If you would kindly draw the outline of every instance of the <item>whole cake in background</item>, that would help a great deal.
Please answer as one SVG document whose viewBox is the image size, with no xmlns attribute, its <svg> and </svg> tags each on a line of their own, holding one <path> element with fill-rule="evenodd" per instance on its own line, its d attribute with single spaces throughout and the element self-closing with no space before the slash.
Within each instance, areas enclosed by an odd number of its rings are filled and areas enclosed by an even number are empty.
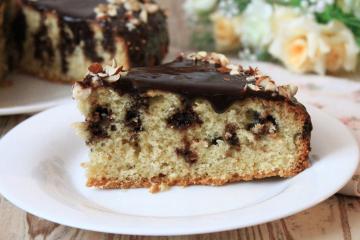
<svg viewBox="0 0 360 240">
<path fill-rule="evenodd" d="M 11 58 L 15 68 L 20 70 L 52 81 L 73 82 L 81 78 L 87 71 L 87 66 L 93 62 L 106 63 L 114 59 L 125 68 L 140 66 L 148 66 L 160 64 L 168 49 L 169 41 L 165 13 L 153 0 L 35 0 L 17 0 L 13 7 L 12 26 L 13 31 L 9 31 L 9 37 L 12 41 L 9 47 L 13 49 Z"/>
<path fill-rule="evenodd" d="M 8 70 L 8 62 L 6 46 L 6 39 L 7 39 L 5 35 L 6 31 L 6 25 L 5 27 L 6 19 L 6 11 L 8 2 L 4 0 L 0 0 L 0 54 L 0 86 L 1 88 L 1 83 L 5 76 Z"/>
<path fill-rule="evenodd" d="M 199 52 L 186 56 L 180 56 L 172 62 L 158 66 L 133 68 L 126 72 L 122 67 L 92 64 L 85 78 L 75 83 L 73 94 L 86 121 L 75 125 L 79 133 L 85 140 L 90 149 L 90 161 L 84 164 L 87 176 L 87 186 L 103 188 L 125 188 L 148 187 L 155 192 L 172 185 L 222 185 L 227 183 L 275 176 L 286 177 L 294 176 L 309 166 L 308 156 L 310 149 L 311 120 L 305 108 L 294 98 L 297 88 L 290 85 L 276 86 L 270 77 L 262 74 L 259 70 L 230 64 L 227 58 L 222 54 Z"/>
</svg>

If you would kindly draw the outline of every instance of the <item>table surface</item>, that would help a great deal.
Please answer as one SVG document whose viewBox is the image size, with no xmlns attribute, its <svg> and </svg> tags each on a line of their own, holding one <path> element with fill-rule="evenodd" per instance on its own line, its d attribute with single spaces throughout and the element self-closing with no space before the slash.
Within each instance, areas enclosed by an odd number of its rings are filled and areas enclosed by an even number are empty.
<svg viewBox="0 0 360 240">
<path fill-rule="evenodd" d="M 360 198 L 348 197 L 337 195 L 331 197 L 327 200 L 314 207 L 289 217 L 261 225 L 231 231 L 209 234 L 189 236 L 165 237 L 147 237 L 109 234 L 87 231 L 56 224 L 29 214 L 13 205 L 0 195 L 0 240 L 37 239 L 70 239 L 74 240 L 83 239 L 109 240 L 116 239 L 126 240 L 169 239 L 187 240 L 238 239 L 247 240 L 308 239 L 337 239 L 360 239 Z M 186 41 L 188 34 L 184 25 L 183 15 L 179 9 L 182 1 L 170 1 L 160 0 L 160 2 L 168 8 L 169 14 L 173 17 L 169 19 L 170 32 L 172 39 L 172 44 L 186 50 Z M 29 115 L 12 116 L 0 117 L 0 137 L 20 122 L 26 119 Z M 357 74 L 353 79 L 360 77 Z"/>
</svg>

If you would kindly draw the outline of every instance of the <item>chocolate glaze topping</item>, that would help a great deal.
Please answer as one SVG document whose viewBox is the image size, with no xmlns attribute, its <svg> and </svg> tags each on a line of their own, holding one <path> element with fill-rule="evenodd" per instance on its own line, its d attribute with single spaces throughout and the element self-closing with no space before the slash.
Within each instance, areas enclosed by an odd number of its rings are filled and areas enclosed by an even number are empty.
<svg viewBox="0 0 360 240">
<path fill-rule="evenodd" d="M 120 93 L 131 92 L 138 92 L 142 93 L 154 89 L 159 90 L 168 91 L 180 94 L 188 99 L 201 98 L 207 99 L 211 104 L 214 110 L 219 113 L 224 112 L 234 101 L 243 99 L 247 97 L 254 96 L 265 98 L 278 99 L 278 100 L 285 98 L 270 91 L 253 91 L 244 87 L 255 80 L 249 81 L 248 78 L 255 74 L 250 71 L 237 75 L 231 75 L 227 72 L 221 72 L 219 65 L 201 61 L 196 61 L 179 58 L 177 60 L 163 65 L 152 67 L 133 68 L 126 76 L 115 82 L 107 84 Z"/>
<path fill-rule="evenodd" d="M 91 96 L 92 91 L 101 88 L 109 88 L 121 95 L 128 94 L 132 98 L 147 99 L 143 101 L 146 106 L 151 96 L 156 96 L 156 90 L 178 94 L 181 101 L 180 107 L 166 119 L 168 125 L 177 130 L 184 132 L 191 128 L 202 124 L 204 120 L 193 109 L 195 99 L 204 99 L 211 103 L 214 110 L 218 113 L 223 113 L 236 101 L 251 97 L 267 99 L 274 101 L 283 101 L 307 111 L 294 97 L 298 88 L 291 85 L 285 85 L 277 86 L 269 77 L 262 74 L 256 69 L 250 68 L 245 69 L 239 65 L 229 64 L 228 60 L 223 54 L 199 52 L 189 55 L 185 59 L 182 55 L 172 62 L 158 66 L 134 68 L 127 71 L 113 61 L 112 66 L 103 66 L 97 62 L 88 67 L 89 72 L 82 81 L 78 81 L 74 86 L 73 95 L 75 99 L 85 99 Z M 263 116 L 254 110 L 245 113 L 250 123 L 245 127 L 256 134 L 265 133 L 272 133 L 276 131 L 278 126 L 274 117 L 270 115 Z M 239 139 L 236 133 L 237 125 L 231 123 L 226 125 L 223 136 L 216 136 L 208 141 L 212 145 L 218 145 L 217 140 L 225 141 L 233 147 L 240 147 Z M 130 126 L 135 132 L 141 129 L 141 120 L 135 104 L 125 118 L 125 122 L 136 120 L 139 125 Z M 182 156 L 191 163 L 197 160 L 185 143 L 185 148 L 177 150 L 177 154 Z M 302 138 L 309 138 L 312 127 L 309 114 L 305 120 Z"/>
</svg>

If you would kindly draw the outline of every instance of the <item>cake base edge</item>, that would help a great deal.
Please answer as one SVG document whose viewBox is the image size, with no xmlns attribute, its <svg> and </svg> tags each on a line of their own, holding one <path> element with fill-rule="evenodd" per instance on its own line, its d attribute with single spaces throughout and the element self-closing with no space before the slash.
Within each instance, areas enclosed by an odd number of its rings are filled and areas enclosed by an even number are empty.
<svg viewBox="0 0 360 240">
<path fill-rule="evenodd" d="M 183 186 L 200 185 L 221 186 L 226 184 L 244 181 L 250 181 L 256 179 L 260 179 L 272 177 L 278 177 L 285 178 L 294 176 L 301 172 L 310 166 L 309 156 L 310 148 L 310 138 L 308 137 L 301 143 L 302 153 L 295 165 L 291 169 L 283 170 L 277 170 L 264 173 L 259 172 L 252 175 L 239 175 L 235 174 L 228 178 L 221 179 L 217 178 L 205 177 L 200 177 L 169 179 L 158 177 L 154 177 L 150 179 L 146 178 L 140 179 L 137 181 L 127 181 L 115 179 L 104 179 L 88 178 L 86 184 L 87 187 L 92 187 L 104 189 L 119 189 L 142 188 L 149 188 L 151 192 L 155 193 L 161 191 L 163 186 L 169 187 L 172 186 Z"/>
</svg>

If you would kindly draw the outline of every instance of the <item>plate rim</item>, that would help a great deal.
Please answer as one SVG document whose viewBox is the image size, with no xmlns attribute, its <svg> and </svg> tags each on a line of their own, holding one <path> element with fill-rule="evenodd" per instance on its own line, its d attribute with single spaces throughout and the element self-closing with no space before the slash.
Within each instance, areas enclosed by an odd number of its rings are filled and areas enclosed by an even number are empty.
<svg viewBox="0 0 360 240">
<path fill-rule="evenodd" d="M 38 81 L 39 83 L 48 84 L 59 86 L 64 86 L 69 85 L 69 92 L 68 96 L 58 97 L 53 97 L 46 100 L 36 102 L 32 102 L 24 104 L 7 106 L 0 107 L 0 116 L 6 116 L 22 114 L 38 113 L 39 112 L 51 108 L 55 106 L 61 105 L 71 100 L 71 87 L 74 83 L 67 83 L 52 81 L 34 75 L 19 71 L 12 71 L 6 78 L 24 78 L 31 79 L 31 81 Z M 9 80 L 11 84 L 9 87 L 1 87 L 1 91 L 8 91 L 8 88 L 12 87 L 14 80 L 18 84 L 23 84 L 18 82 L 18 80 L 11 79 L 13 80 Z M 25 79 L 20 81 L 26 81 Z M 21 92 L 18 93 L 21 94 Z"/>
<path fill-rule="evenodd" d="M 352 176 L 356 170 L 359 163 L 359 148 L 355 139 L 348 128 L 339 120 L 323 111 L 307 103 L 306 108 L 312 111 L 316 111 L 334 120 L 341 125 L 343 129 L 346 129 L 346 134 L 350 137 L 349 140 L 355 151 L 356 161 L 354 160 L 351 175 L 349 171 L 347 181 L 344 181 L 335 188 L 325 194 L 320 195 L 320 197 L 310 203 L 305 204 L 299 208 L 293 208 L 292 211 L 288 211 L 286 214 L 282 213 L 275 215 L 277 216 L 264 217 L 261 221 L 257 221 L 252 223 L 247 222 L 245 223 L 240 222 L 231 224 L 226 224 L 226 226 L 221 225 L 216 228 L 212 227 L 209 229 L 206 227 L 199 227 L 203 230 L 196 229 L 189 229 L 185 232 L 181 232 L 172 230 L 163 230 L 157 229 L 154 231 L 142 231 L 140 226 L 135 233 L 133 229 L 128 229 L 126 230 L 123 228 L 117 231 L 98 226 L 96 227 L 80 223 L 77 224 L 66 222 L 62 219 L 54 219 L 54 217 L 45 216 L 32 208 L 24 205 L 21 200 L 17 199 L 11 192 L 4 192 L 4 188 L 0 181 L 0 194 L 7 199 L 14 205 L 23 210 L 41 218 L 67 226 L 93 231 L 98 231 L 117 234 L 139 235 L 156 236 L 169 236 L 199 234 L 230 230 L 240 228 L 261 224 L 279 219 L 284 218 L 312 207 L 327 199 L 343 187 Z M 36 121 L 37 118 L 51 114 L 52 111 L 60 111 L 62 108 L 67 109 L 74 106 L 74 103 L 67 103 L 47 110 L 37 114 L 29 118 L 12 129 L 0 139 L 0 150 L 2 147 L 3 143 L 7 136 L 13 133 L 14 129 L 19 129 L 22 125 L 32 121 Z"/>
<path fill-rule="evenodd" d="M 59 105 L 66 104 L 66 102 L 71 101 L 69 98 L 62 98 L 60 99 L 54 100 L 28 105 L 23 105 L 11 107 L 8 107 L 0 108 L 0 116 L 5 116 L 23 114 L 35 113 L 54 107 Z"/>
</svg>

